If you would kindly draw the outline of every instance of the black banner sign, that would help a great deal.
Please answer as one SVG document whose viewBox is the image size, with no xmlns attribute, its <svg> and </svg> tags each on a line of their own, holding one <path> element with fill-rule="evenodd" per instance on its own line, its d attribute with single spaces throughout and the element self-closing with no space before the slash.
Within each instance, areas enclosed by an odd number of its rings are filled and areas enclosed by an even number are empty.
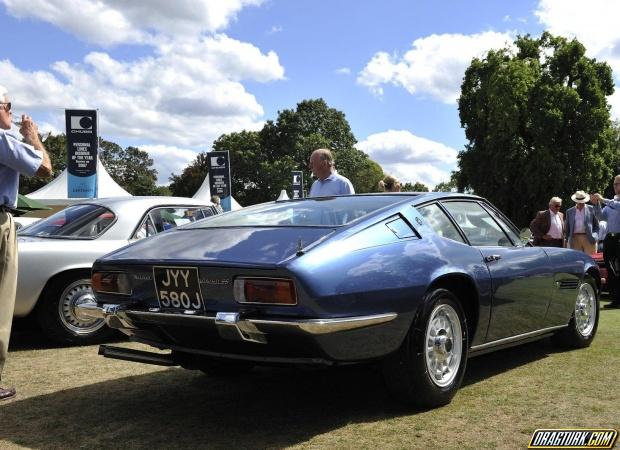
<svg viewBox="0 0 620 450">
<path fill-rule="evenodd" d="M 292 195 L 293 193 L 292 199 L 296 199 L 303 198 L 303 171 L 292 171 Z"/>
<path fill-rule="evenodd" d="M 68 180 L 67 185 L 69 198 L 92 198 L 97 196 L 97 163 L 98 141 L 97 110 L 65 110 L 66 127 L 67 161 Z"/>
<path fill-rule="evenodd" d="M 229 151 L 212 151 L 207 154 L 208 158 L 209 176 L 211 195 L 217 195 L 222 199 L 231 195 L 231 182 L 229 158 Z"/>
</svg>

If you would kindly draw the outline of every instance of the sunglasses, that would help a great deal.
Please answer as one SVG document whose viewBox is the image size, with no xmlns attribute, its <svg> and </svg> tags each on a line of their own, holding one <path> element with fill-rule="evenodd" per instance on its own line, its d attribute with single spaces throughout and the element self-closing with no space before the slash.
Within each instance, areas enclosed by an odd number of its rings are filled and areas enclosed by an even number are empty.
<svg viewBox="0 0 620 450">
<path fill-rule="evenodd" d="M 5 105 L 4 108 L 4 110 L 8 112 L 10 111 L 12 106 L 11 103 L 12 102 L 0 102 L 0 105 Z"/>
<path fill-rule="evenodd" d="M 559 208 L 563 205 L 559 204 L 554 204 L 551 206 L 558 208 Z"/>
</svg>

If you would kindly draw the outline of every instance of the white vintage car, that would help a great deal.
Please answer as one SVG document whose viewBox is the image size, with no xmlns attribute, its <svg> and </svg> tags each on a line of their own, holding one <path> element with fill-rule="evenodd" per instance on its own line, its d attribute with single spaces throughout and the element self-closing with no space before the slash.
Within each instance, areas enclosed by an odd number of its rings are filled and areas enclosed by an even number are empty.
<svg viewBox="0 0 620 450">
<path fill-rule="evenodd" d="M 90 280 L 92 264 L 98 257 L 135 241 L 217 213 L 213 204 L 195 199 L 176 197 L 120 197 L 89 200 L 69 207 L 18 232 L 19 267 L 17 292 L 14 317 L 33 315 L 46 333 L 56 341 L 89 344 L 103 340 L 112 333 L 103 320 L 86 317 L 76 311 L 76 305 L 94 302 Z"/>
<path fill-rule="evenodd" d="M 29 217 L 15 216 L 14 220 L 17 230 L 24 228 L 33 224 L 42 219 L 39 218 Z"/>
</svg>

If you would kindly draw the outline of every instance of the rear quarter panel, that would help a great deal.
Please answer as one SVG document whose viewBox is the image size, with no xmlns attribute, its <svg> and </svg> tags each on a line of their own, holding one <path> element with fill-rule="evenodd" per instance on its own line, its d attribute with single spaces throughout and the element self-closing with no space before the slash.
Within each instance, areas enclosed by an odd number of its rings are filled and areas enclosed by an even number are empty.
<svg viewBox="0 0 620 450">
<path fill-rule="evenodd" d="M 479 294 L 477 299 L 479 314 L 477 330 L 469 330 L 475 342 L 485 337 L 490 311 L 490 276 L 478 250 L 464 244 L 440 237 L 424 225 L 416 222 L 417 238 L 398 239 L 384 224 L 393 217 L 360 230 L 352 229 L 323 243 L 302 256 L 291 261 L 288 267 L 309 297 L 304 301 L 309 301 L 320 314 L 333 317 L 359 315 L 368 315 L 395 312 L 399 314 L 394 337 L 400 343 L 408 331 L 422 301 L 432 284 L 446 275 L 461 274 L 475 281 Z"/>
<path fill-rule="evenodd" d="M 589 271 L 594 271 L 594 273 L 599 274 L 598 267 L 596 263 L 590 256 L 578 251 L 569 249 L 551 248 L 544 248 L 550 260 L 550 264 L 554 271 L 554 287 L 551 302 L 546 315 L 547 326 L 551 326 L 560 325 L 568 323 L 574 310 L 577 293 L 577 289 L 560 289 L 560 282 L 568 280 L 583 280 L 585 275 Z"/>
<path fill-rule="evenodd" d="M 14 316 L 21 317 L 28 315 L 35 307 L 48 280 L 61 273 L 76 269 L 85 269 L 90 270 L 94 261 L 105 254 L 128 243 L 126 240 L 80 240 L 34 239 L 22 238 L 18 244 L 18 272 L 17 289 Z"/>
</svg>

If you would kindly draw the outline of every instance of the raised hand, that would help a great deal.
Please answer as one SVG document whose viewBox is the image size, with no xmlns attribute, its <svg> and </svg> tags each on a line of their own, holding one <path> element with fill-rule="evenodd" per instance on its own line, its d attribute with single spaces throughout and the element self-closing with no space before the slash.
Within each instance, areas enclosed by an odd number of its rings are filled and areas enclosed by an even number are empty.
<svg viewBox="0 0 620 450">
<path fill-rule="evenodd" d="M 38 133 L 38 128 L 36 124 L 29 115 L 23 114 L 21 121 L 20 132 L 23 136 L 26 143 L 36 146 L 40 141 Z"/>
</svg>

